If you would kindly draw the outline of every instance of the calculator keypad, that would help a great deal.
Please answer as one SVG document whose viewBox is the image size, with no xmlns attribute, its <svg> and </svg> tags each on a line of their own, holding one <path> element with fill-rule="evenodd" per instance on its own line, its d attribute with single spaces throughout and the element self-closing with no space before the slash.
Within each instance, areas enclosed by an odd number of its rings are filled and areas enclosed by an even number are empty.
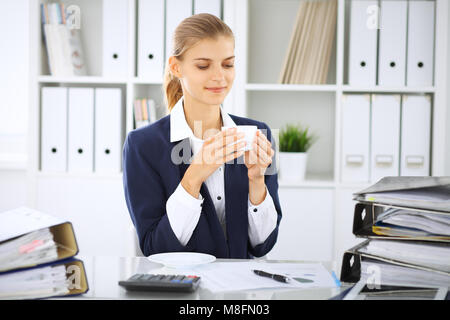
<svg viewBox="0 0 450 320">
<path fill-rule="evenodd" d="M 181 275 L 147 274 L 135 274 L 127 280 L 123 281 L 119 281 L 119 285 L 123 286 L 128 290 L 151 291 L 168 291 L 191 292 L 195 290 L 199 286 L 200 277 L 193 275 Z"/>
</svg>

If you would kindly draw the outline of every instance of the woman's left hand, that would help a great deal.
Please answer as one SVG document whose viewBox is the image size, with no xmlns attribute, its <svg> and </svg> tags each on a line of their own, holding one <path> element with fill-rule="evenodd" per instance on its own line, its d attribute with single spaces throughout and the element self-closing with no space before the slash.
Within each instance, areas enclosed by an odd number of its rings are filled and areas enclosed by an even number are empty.
<svg viewBox="0 0 450 320">
<path fill-rule="evenodd" d="M 266 136 L 258 129 L 255 135 L 251 150 L 245 152 L 244 156 L 244 160 L 245 164 L 248 169 L 248 175 L 249 181 L 254 182 L 264 181 L 264 175 L 267 168 L 272 162 L 272 158 L 275 152 L 272 148 L 271 142 L 267 140 Z"/>
</svg>

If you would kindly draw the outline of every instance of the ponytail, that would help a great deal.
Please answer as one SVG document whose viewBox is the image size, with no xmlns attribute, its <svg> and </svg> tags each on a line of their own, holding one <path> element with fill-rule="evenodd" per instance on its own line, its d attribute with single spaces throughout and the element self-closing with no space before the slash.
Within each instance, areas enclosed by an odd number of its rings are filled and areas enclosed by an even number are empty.
<svg viewBox="0 0 450 320">
<path fill-rule="evenodd" d="M 168 62 L 166 64 L 164 76 L 164 82 L 163 86 L 165 103 L 169 111 L 170 112 L 179 100 L 183 95 L 182 87 L 179 79 L 171 74 L 170 69 Z"/>
</svg>

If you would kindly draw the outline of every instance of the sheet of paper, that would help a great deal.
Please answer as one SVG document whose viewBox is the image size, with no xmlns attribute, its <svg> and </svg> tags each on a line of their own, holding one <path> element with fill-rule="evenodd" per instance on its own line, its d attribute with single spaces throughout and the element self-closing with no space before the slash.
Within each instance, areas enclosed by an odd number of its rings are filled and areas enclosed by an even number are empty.
<svg viewBox="0 0 450 320">
<path fill-rule="evenodd" d="M 158 274 L 173 274 L 196 275 L 201 277 L 201 281 L 200 286 L 213 292 L 248 290 L 270 288 L 285 288 L 283 289 L 296 288 L 329 287 L 335 287 L 336 285 L 334 278 L 325 268 L 321 263 L 284 263 L 246 262 L 236 262 L 216 262 L 191 268 L 170 268 L 164 267 L 160 269 L 154 269 L 149 273 Z M 291 283 L 282 283 L 269 278 L 258 276 L 251 270 L 262 270 L 271 273 L 280 274 L 291 278 Z"/>
</svg>

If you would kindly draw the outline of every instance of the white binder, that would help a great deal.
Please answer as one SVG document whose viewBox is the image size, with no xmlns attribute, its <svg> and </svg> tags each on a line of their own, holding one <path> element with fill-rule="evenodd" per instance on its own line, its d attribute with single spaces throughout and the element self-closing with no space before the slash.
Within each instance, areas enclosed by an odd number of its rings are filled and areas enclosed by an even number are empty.
<svg viewBox="0 0 450 320">
<path fill-rule="evenodd" d="M 371 160 L 370 181 L 376 181 L 385 176 L 399 176 L 399 159 L 400 137 L 400 119 L 401 95 L 386 95 L 380 94 L 378 95 L 372 95 L 371 120 Z"/>
<path fill-rule="evenodd" d="M 94 139 L 94 88 L 69 88 L 68 95 L 68 172 L 93 172 L 94 155 L 93 153 Z"/>
<path fill-rule="evenodd" d="M 120 88 L 95 88 L 95 164 L 94 168 L 95 172 L 110 173 L 119 173 L 121 169 L 121 148 L 122 126 L 122 96 Z"/>
<path fill-rule="evenodd" d="M 402 105 L 402 115 L 401 146 L 401 155 L 400 174 L 403 176 L 428 176 L 430 173 L 430 149 L 431 127 L 431 100 L 430 96 L 410 95 L 404 95 Z"/>
<path fill-rule="evenodd" d="M 164 0 L 139 0 L 138 11 L 138 77 L 148 79 L 149 81 L 162 82 L 163 78 L 164 54 Z"/>
<path fill-rule="evenodd" d="M 391 86 L 405 86 L 406 66 L 407 8 L 407 4 L 406 0 L 396 1 L 389 1 L 383 0 L 381 3 L 380 28 L 379 40 L 378 75 L 378 85 Z"/>
<path fill-rule="evenodd" d="M 221 18 L 221 0 L 194 0 L 194 14 L 203 13 L 207 13 L 212 14 L 219 18 Z"/>
<path fill-rule="evenodd" d="M 103 76 L 126 77 L 128 69 L 127 67 L 128 61 L 128 0 L 103 0 L 103 38 L 103 66 L 102 72 Z"/>
<path fill-rule="evenodd" d="M 369 162 L 370 108 L 370 94 L 365 95 L 343 95 L 342 100 L 342 145 L 341 162 L 342 182 L 369 182 Z"/>
<path fill-rule="evenodd" d="M 353 0 L 351 3 L 350 29 L 348 71 L 349 84 L 359 86 L 376 84 L 376 65 L 377 61 L 376 57 L 377 49 L 378 5 L 378 1 L 369 1 Z"/>
<path fill-rule="evenodd" d="M 42 101 L 41 136 L 41 170 L 48 172 L 65 172 L 67 168 L 67 88 L 57 87 L 42 87 Z"/>
<path fill-rule="evenodd" d="M 166 0 L 166 51 L 165 60 L 167 60 L 172 53 L 173 45 L 173 34 L 176 28 L 182 20 L 192 15 L 192 0 Z"/>
<path fill-rule="evenodd" d="M 433 67 L 434 45 L 435 1 L 409 1 L 408 28 L 408 45 L 407 68 L 407 86 L 433 86 Z"/>
</svg>

